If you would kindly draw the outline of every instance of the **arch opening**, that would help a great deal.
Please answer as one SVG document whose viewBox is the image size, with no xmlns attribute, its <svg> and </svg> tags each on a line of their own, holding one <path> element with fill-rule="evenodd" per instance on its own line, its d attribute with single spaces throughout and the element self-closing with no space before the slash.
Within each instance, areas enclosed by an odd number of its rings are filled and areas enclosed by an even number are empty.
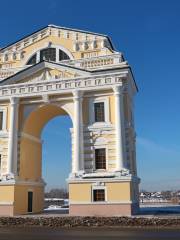
<svg viewBox="0 0 180 240">
<path fill-rule="evenodd" d="M 65 111 L 62 107 L 55 105 L 48 104 L 38 107 L 30 113 L 24 122 L 23 127 L 21 130 L 22 133 L 20 143 L 19 175 L 22 180 L 36 182 L 41 182 L 45 180 L 47 184 L 46 190 L 48 191 L 52 188 L 66 188 L 66 179 L 70 170 L 71 166 L 71 136 L 70 129 L 72 126 L 72 116 Z"/>
<path fill-rule="evenodd" d="M 71 164 L 71 137 L 70 128 L 72 127 L 72 123 L 68 115 L 61 116 L 57 116 L 49 121 L 44 127 L 41 136 L 43 142 L 42 151 L 42 176 L 46 184 L 45 191 L 47 199 L 51 197 L 58 198 L 68 197 L 63 194 L 68 192 L 67 188 L 67 184 L 66 180 L 70 172 Z"/>
</svg>

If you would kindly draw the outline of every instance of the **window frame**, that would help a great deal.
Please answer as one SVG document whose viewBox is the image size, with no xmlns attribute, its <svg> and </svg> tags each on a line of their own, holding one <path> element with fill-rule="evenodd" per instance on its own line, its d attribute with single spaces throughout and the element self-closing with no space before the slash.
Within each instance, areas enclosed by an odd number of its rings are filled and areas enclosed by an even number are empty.
<svg viewBox="0 0 180 240">
<path fill-rule="evenodd" d="M 35 65 L 37 62 L 37 53 L 36 53 L 31 56 L 26 64 L 27 65 Z M 35 58 L 35 63 L 31 64 L 29 64 L 29 62 L 34 60 Z"/>
<path fill-rule="evenodd" d="M 59 45 L 53 44 L 50 46 L 45 44 L 45 45 L 40 48 L 34 49 L 34 50 L 30 56 L 27 56 L 23 64 L 26 65 L 27 65 L 27 64 L 32 57 L 36 54 L 36 64 L 40 62 L 41 62 L 40 59 L 40 52 L 43 50 L 50 48 L 55 48 L 56 50 L 56 58 L 54 62 L 57 63 L 58 63 L 69 60 L 73 60 L 74 58 L 71 52 L 67 49 Z M 66 54 L 69 58 L 70 59 L 66 59 L 59 61 L 59 50 L 60 50 Z"/>
<path fill-rule="evenodd" d="M 52 47 L 48 47 L 48 48 L 41 49 L 40 52 L 40 62 L 45 61 L 56 62 L 57 58 L 57 53 L 56 48 Z M 50 61 L 50 57 L 55 58 L 53 59 L 55 60 L 51 60 Z M 47 56 L 48 58 L 49 56 L 49 59 L 46 59 Z M 44 57 L 45 57 L 45 59 L 43 59 Z"/>
<path fill-rule="evenodd" d="M 2 112 L 3 113 L 2 118 L 2 129 L 0 129 L 0 133 L 6 132 L 7 130 L 7 120 L 6 122 L 7 118 L 7 108 L 5 107 L 0 107 L 0 112 Z"/>
<path fill-rule="evenodd" d="M 97 145 L 98 146 L 94 146 L 94 150 L 93 165 L 93 170 L 96 172 L 100 172 L 109 170 L 108 169 L 108 150 L 106 146 L 102 145 L 101 146 Z M 96 169 L 96 157 L 95 153 L 97 149 L 105 149 L 105 158 L 106 162 L 105 165 L 106 165 L 105 169 Z"/>
<path fill-rule="evenodd" d="M 93 108 L 94 106 L 94 118 L 96 123 L 99 122 L 105 122 L 105 105 L 103 101 L 101 102 L 95 102 Z M 104 119 L 101 121 L 98 120 L 98 115 L 96 107 L 97 107 L 97 104 L 102 104 L 103 108 L 103 113 L 101 117 Z M 100 105 L 99 108 L 101 109 Z"/>
<path fill-rule="evenodd" d="M 94 166 L 96 170 L 96 171 L 105 170 L 106 170 L 107 166 L 106 161 L 107 163 L 106 149 L 107 148 L 101 148 L 103 147 L 99 148 L 95 148 L 94 152 L 94 156 L 95 166 Z M 97 163 L 96 154 L 97 150 L 104 150 L 105 156 L 105 163 L 102 163 L 102 165 L 105 165 L 105 168 L 97 168 Z"/>
<path fill-rule="evenodd" d="M 94 203 L 98 203 L 96 204 L 100 203 L 104 203 L 107 202 L 107 190 L 106 186 L 92 186 L 91 201 Z M 97 190 L 104 190 L 104 201 L 94 201 L 94 191 Z"/>
<path fill-rule="evenodd" d="M 90 98 L 89 103 L 89 124 L 94 126 L 94 125 L 96 126 L 101 125 L 105 125 L 110 124 L 110 117 L 109 113 L 110 115 L 109 108 L 109 97 L 98 97 L 96 98 Z M 104 121 L 102 122 L 96 122 L 95 119 L 95 107 L 94 109 L 95 103 L 99 103 L 102 102 L 104 103 Z"/>
</svg>

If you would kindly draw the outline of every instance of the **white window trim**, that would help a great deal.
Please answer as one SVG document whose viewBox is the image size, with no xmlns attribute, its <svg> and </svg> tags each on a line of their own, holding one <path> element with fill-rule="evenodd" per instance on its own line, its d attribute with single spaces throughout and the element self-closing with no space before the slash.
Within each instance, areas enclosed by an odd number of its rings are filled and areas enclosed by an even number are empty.
<svg viewBox="0 0 180 240">
<path fill-rule="evenodd" d="M 0 107 L 0 112 L 3 112 L 2 125 L 2 129 L 0 130 L 0 134 L 8 132 L 7 131 L 7 107 Z"/>
<path fill-rule="evenodd" d="M 99 97 L 95 98 L 90 98 L 89 103 L 89 124 L 95 126 L 110 125 L 109 107 L 109 97 Z M 98 102 L 102 102 L 104 103 L 104 107 L 105 121 L 103 122 L 95 122 L 95 118 L 94 105 L 96 103 L 100 103 Z"/>
<path fill-rule="evenodd" d="M 102 203 L 107 202 L 107 190 L 106 186 L 92 186 L 91 191 L 91 202 L 96 203 Z M 105 200 L 103 201 L 94 201 L 94 190 L 104 190 L 105 194 Z"/>
<path fill-rule="evenodd" d="M 108 170 L 108 150 L 107 146 L 103 145 L 95 145 L 94 147 L 94 151 L 93 156 L 94 154 L 93 161 L 93 171 L 98 172 L 104 172 Z M 95 165 L 96 167 L 95 154 L 95 150 L 97 149 L 105 149 L 106 159 L 106 169 L 96 169 L 96 168 Z"/>
</svg>

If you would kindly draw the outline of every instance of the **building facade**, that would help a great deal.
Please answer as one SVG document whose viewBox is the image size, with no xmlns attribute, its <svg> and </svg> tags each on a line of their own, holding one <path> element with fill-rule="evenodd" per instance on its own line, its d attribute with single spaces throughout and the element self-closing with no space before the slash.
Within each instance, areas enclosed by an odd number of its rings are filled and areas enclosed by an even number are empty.
<svg viewBox="0 0 180 240">
<path fill-rule="evenodd" d="M 5 47 L 0 49 L 0 215 L 10 215 L 25 214 L 29 212 L 39 212 L 43 211 L 44 189 L 45 184 L 42 178 L 42 147 L 41 132 L 46 123 L 56 116 L 67 115 L 71 118 L 73 125 L 71 130 L 72 144 L 72 170 L 68 177 L 70 208 L 70 215 L 104 215 L 108 216 L 119 215 L 131 215 L 137 213 L 139 204 L 138 193 L 139 178 L 137 176 L 135 138 L 133 110 L 133 98 L 137 91 L 137 87 L 130 67 L 120 52 L 115 51 L 110 38 L 104 35 L 56 26 L 48 24 L 48 26 Z"/>
</svg>

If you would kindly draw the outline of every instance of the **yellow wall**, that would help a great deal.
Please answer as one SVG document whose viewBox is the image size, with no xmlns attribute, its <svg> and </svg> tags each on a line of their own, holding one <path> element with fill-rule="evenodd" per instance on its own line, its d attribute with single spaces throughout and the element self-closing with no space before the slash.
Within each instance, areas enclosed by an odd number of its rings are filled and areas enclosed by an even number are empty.
<svg viewBox="0 0 180 240">
<path fill-rule="evenodd" d="M 96 56 L 101 55 L 108 55 L 112 54 L 112 52 L 109 48 L 103 49 L 100 44 L 99 42 L 98 45 L 96 49 L 90 50 L 90 49 L 78 51 L 74 51 L 74 40 L 73 40 L 70 35 L 70 38 L 66 38 L 62 36 L 58 37 L 59 36 L 47 36 L 34 42 L 30 45 L 26 46 L 23 48 L 24 54 L 24 58 L 19 60 L 9 60 L 6 62 L 4 64 L 0 58 L 0 64 L 2 64 L 6 65 L 10 64 L 14 67 L 21 67 L 24 62 L 24 60 L 28 60 L 34 53 L 34 49 L 43 49 L 45 45 L 45 47 L 47 47 L 47 43 L 51 42 L 54 45 L 59 45 L 69 50 L 75 59 L 80 59 L 80 58 L 89 56 L 91 53 Z"/>
<path fill-rule="evenodd" d="M 130 182 L 108 182 L 110 183 L 105 183 L 107 194 L 107 201 L 110 202 L 130 201 L 131 199 L 131 186 Z M 92 191 L 92 187 L 93 187 L 92 183 L 70 183 L 69 186 L 70 203 L 71 202 L 90 202 L 92 201 L 92 197 L 91 195 Z"/>
<path fill-rule="evenodd" d="M 14 213 L 17 214 L 23 214 L 27 213 L 28 201 L 28 191 L 32 191 L 33 193 L 33 212 L 38 212 L 42 211 L 44 202 L 44 188 L 39 186 L 32 186 L 16 185 L 15 188 L 15 198 Z"/>
<path fill-rule="evenodd" d="M 42 186 L 21 185 L 14 185 L 8 186 L 6 185 L 2 186 L 1 184 L 0 189 L 0 202 L 7 203 L 7 204 L 11 202 L 14 207 L 14 214 L 25 214 L 27 213 L 28 201 L 28 191 L 32 191 L 33 193 L 33 212 L 39 212 L 43 210 L 44 200 L 44 187 Z"/>
<path fill-rule="evenodd" d="M 2 186 L 1 184 L 0 189 L 0 202 L 13 202 L 14 200 L 14 186 L 8 186 L 6 185 Z"/>
<path fill-rule="evenodd" d="M 24 137 L 21 137 L 20 146 L 20 172 L 19 174 L 21 179 L 28 180 L 33 180 L 37 181 L 41 179 L 42 170 L 41 168 L 42 154 L 42 150 L 41 143 L 39 143 Z"/>
<path fill-rule="evenodd" d="M 69 200 L 73 202 L 74 201 L 87 202 L 91 201 L 91 183 L 71 183 L 73 184 L 69 184 L 69 195 L 70 199 Z"/>
<path fill-rule="evenodd" d="M 131 200 L 131 187 L 129 182 L 122 182 L 120 183 L 106 183 L 107 191 L 107 200 L 110 201 L 127 201 Z"/>
</svg>

